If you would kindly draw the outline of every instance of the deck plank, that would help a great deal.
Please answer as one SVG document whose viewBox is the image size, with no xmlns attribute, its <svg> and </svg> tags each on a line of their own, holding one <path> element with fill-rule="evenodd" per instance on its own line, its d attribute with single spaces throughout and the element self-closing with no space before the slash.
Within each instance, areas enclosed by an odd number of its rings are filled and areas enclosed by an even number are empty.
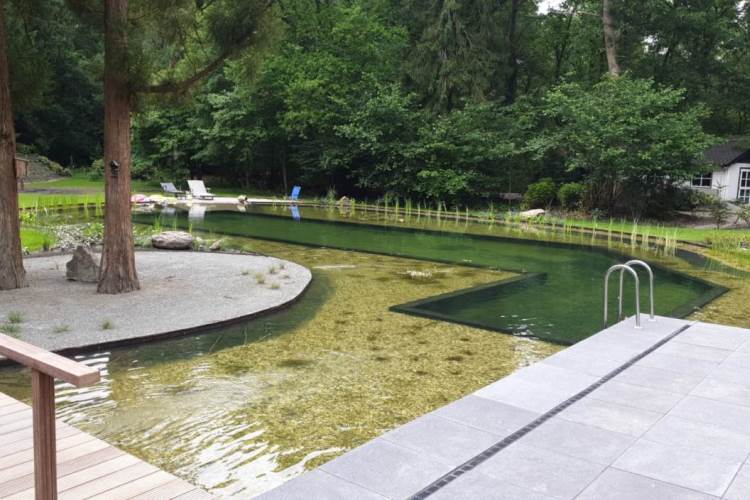
<svg viewBox="0 0 750 500">
<path fill-rule="evenodd" d="M 58 463 L 58 478 L 64 478 L 66 475 L 74 473 L 121 456 L 126 454 L 123 451 L 113 447 L 109 447 L 66 462 Z M 26 475 L 0 484 L 0 498 L 2 498 L 32 488 L 34 484 L 33 472 Z"/>
<path fill-rule="evenodd" d="M 174 477 L 164 471 L 158 470 L 156 472 L 140 478 L 137 482 L 130 482 L 104 492 L 102 494 L 91 497 L 91 500 L 126 500 L 154 489 L 166 485 L 172 481 Z"/>
<path fill-rule="evenodd" d="M 147 476 L 159 470 L 152 465 L 140 461 L 132 465 L 79 486 L 67 490 L 60 493 L 59 499 L 73 499 L 88 498 L 108 491 L 119 486 L 132 482 L 137 482 Z"/>
<path fill-rule="evenodd" d="M 12 454 L 0 458 L 0 470 L 33 460 L 34 459 L 33 446 L 33 442 L 28 441 L 24 441 L 26 448 Z M 62 451 L 97 439 L 92 436 L 82 433 L 78 433 L 57 440 L 57 450 Z"/>
<path fill-rule="evenodd" d="M 57 466 L 59 498 L 75 499 L 95 497 L 105 499 L 128 499 L 134 497 L 160 499 L 183 497 L 187 500 L 193 498 L 213 498 L 195 486 L 73 427 L 57 421 Z M 1 499 L 34 499 L 34 466 L 32 416 L 30 407 L 0 392 L 0 495 Z"/>
<path fill-rule="evenodd" d="M 206 500 L 212 498 L 208 493 L 200 489 L 196 488 L 189 492 L 178 496 L 173 498 L 172 500 Z"/>
<path fill-rule="evenodd" d="M 189 492 L 195 489 L 195 487 L 184 481 L 177 479 L 163 485 L 150 490 L 144 493 L 131 497 L 131 500 L 161 500 L 174 498 Z"/>
</svg>

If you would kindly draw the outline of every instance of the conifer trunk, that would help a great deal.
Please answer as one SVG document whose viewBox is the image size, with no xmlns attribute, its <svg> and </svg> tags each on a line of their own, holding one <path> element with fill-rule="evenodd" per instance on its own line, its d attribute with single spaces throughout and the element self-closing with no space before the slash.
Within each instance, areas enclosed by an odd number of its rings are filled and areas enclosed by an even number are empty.
<svg viewBox="0 0 750 500">
<path fill-rule="evenodd" d="M 106 207 L 104 237 L 98 292 L 116 294 L 138 290 L 140 286 L 136 271 L 130 206 L 131 184 L 131 122 L 130 118 L 131 92 L 128 80 L 128 55 L 127 24 L 128 0 L 105 0 L 105 57 L 104 96 L 105 104 L 104 143 L 105 184 Z"/>
<path fill-rule="evenodd" d="M 611 0 L 602 0 L 602 16 L 604 36 L 605 48 L 609 72 L 611 75 L 616 77 L 620 75 L 621 71 L 618 61 L 617 54 L 617 39 L 614 18 L 611 9 Z"/>
<path fill-rule="evenodd" d="M 512 0 L 510 7 L 510 20 L 508 34 L 509 57 L 508 55 L 509 74 L 506 80 L 506 90 L 505 103 L 510 104 L 515 102 L 517 92 L 519 68 L 518 31 L 518 18 L 523 0 Z"/>
<path fill-rule="evenodd" d="M 16 145 L 10 91 L 3 0 L 0 0 L 0 290 L 6 290 L 20 288 L 26 286 L 25 274 L 20 236 L 20 228 L 18 198 L 18 190 L 15 163 Z"/>
</svg>

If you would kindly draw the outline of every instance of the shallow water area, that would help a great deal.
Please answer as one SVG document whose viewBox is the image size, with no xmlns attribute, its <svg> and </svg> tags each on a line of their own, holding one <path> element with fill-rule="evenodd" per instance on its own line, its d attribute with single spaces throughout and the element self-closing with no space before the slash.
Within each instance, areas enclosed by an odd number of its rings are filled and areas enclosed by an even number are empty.
<svg viewBox="0 0 750 500">
<path fill-rule="evenodd" d="M 508 273 L 334 250 L 308 248 L 254 240 L 240 240 L 257 251 L 288 259 L 313 269 L 313 282 L 300 302 L 288 310 L 232 328 L 206 334 L 79 357 L 83 361 L 101 367 L 104 380 L 93 388 L 78 389 L 58 384 L 58 415 L 67 422 L 220 495 L 250 496 L 266 490 L 380 434 L 560 349 L 556 345 L 388 311 L 390 305 L 459 287 L 468 287 L 508 277 Z M 4 371 L 0 390 L 28 402 L 30 381 L 26 371 Z"/>
</svg>

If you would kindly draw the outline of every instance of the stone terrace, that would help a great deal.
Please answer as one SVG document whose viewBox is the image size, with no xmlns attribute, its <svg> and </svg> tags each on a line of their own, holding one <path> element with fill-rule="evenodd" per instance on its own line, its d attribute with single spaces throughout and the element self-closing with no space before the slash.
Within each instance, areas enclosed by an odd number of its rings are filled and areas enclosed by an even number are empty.
<svg viewBox="0 0 750 500">
<path fill-rule="evenodd" d="M 397 499 L 403 498 L 548 500 L 553 499 L 750 499 L 750 330 L 660 317 L 653 323 L 644 316 L 642 330 L 634 330 L 632 317 L 530 367 L 524 368 L 478 391 L 381 436 L 262 496 L 265 500 L 322 498 Z"/>
</svg>

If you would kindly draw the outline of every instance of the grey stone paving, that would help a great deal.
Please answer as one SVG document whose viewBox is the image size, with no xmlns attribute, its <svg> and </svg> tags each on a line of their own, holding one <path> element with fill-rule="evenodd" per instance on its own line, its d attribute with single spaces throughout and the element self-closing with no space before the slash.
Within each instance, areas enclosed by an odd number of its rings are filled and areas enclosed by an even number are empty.
<svg viewBox="0 0 750 500">
<path fill-rule="evenodd" d="M 593 500 L 750 499 L 750 330 L 660 317 L 653 323 L 643 317 L 644 330 L 634 330 L 630 318 L 530 367 L 524 368 L 474 393 L 381 436 L 262 496 L 271 499 L 383 498 L 398 499 L 413 497 L 444 499 Z"/>
<path fill-rule="evenodd" d="M 136 292 L 120 295 L 97 295 L 95 284 L 66 281 L 65 265 L 71 255 L 31 258 L 24 261 L 30 287 L 0 292 L 0 324 L 4 323 L 10 312 L 19 312 L 23 317 L 17 337 L 48 350 L 58 350 L 155 335 L 214 324 L 278 307 L 293 300 L 304 290 L 311 280 L 310 271 L 302 266 L 270 257 L 248 255 L 196 252 L 145 251 L 136 253 L 136 262 L 142 289 Z M 258 273 L 265 275 L 265 283 L 259 284 L 254 276 Z M 112 328 L 102 329 L 104 321 L 110 321 Z M 274 274 L 268 271 L 275 266 Z"/>
</svg>

